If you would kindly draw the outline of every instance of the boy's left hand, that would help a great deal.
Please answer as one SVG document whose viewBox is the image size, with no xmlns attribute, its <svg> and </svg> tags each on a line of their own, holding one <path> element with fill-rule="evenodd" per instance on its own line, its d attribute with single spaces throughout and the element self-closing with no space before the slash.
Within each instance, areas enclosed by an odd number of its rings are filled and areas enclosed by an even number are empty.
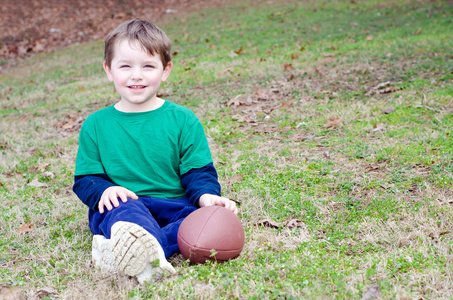
<svg viewBox="0 0 453 300">
<path fill-rule="evenodd" d="M 238 214 L 238 210 L 237 206 L 235 202 L 227 198 L 211 194 L 203 194 L 199 199 L 199 206 L 201 207 L 217 205 L 219 206 L 223 206 L 231 211 L 237 215 Z"/>
</svg>

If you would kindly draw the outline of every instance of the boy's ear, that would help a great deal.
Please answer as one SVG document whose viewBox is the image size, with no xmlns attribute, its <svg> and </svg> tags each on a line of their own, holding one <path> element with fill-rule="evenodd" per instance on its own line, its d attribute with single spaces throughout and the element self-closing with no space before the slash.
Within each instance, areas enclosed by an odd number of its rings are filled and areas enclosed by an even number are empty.
<svg viewBox="0 0 453 300">
<path fill-rule="evenodd" d="M 171 72 L 173 65 L 173 64 L 170 60 L 167 65 L 163 71 L 162 78 L 162 80 L 160 81 L 165 82 L 167 80 Z"/>
<path fill-rule="evenodd" d="M 107 64 L 104 60 L 103 67 L 110 82 L 113 82 L 113 78 L 110 67 L 109 68 Z"/>
</svg>

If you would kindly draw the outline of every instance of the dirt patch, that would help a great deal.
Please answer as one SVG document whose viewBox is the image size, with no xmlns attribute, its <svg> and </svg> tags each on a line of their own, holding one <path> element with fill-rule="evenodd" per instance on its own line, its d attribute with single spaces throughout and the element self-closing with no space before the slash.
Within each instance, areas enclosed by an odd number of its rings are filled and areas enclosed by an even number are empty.
<svg viewBox="0 0 453 300">
<path fill-rule="evenodd" d="M 223 0 L 152 0 L 148 1 L 134 0 L 127 1 L 123 0 L 100 0 L 96 1 L 80 0 L 61 1 L 53 0 L 23 0 L 19 6 L 16 0 L 5 0 L 0 6 L 0 13 L 2 17 L 0 21 L 0 71 L 4 70 L 15 63 L 15 59 L 26 57 L 37 53 L 50 51 L 64 46 L 87 41 L 101 39 L 118 24 L 123 21 L 136 17 L 146 19 L 155 23 L 168 14 L 179 14 L 202 9 L 228 2 Z"/>
</svg>

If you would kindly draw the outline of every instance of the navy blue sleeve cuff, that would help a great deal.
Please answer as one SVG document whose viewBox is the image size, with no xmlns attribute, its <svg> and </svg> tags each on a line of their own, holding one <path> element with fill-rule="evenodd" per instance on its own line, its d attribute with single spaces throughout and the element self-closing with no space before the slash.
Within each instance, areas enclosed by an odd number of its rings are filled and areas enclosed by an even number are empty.
<svg viewBox="0 0 453 300">
<path fill-rule="evenodd" d="M 201 195 L 208 193 L 219 196 L 221 195 L 221 187 L 218 181 L 218 176 L 215 168 L 213 164 L 211 163 L 202 168 L 192 169 L 186 173 L 181 176 L 181 183 L 186 192 L 186 195 L 193 204 L 197 204 L 197 202 Z"/>
<path fill-rule="evenodd" d="M 98 209 L 98 203 L 103 192 L 109 187 L 115 185 L 106 174 L 97 174 L 93 175 L 80 175 L 74 177 L 74 181 L 73 190 L 75 193 L 84 204 L 88 206 L 90 210 L 97 211 Z"/>
</svg>

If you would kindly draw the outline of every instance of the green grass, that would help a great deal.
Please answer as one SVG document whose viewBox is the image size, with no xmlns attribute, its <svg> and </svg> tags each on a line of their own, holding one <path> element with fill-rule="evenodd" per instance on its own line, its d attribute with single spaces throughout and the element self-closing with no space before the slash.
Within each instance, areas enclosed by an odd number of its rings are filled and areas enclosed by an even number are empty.
<svg viewBox="0 0 453 300">
<path fill-rule="evenodd" d="M 246 231 L 246 244 L 240 257 L 225 264 L 188 265 L 179 254 L 171 259 L 179 275 L 142 286 L 120 274 L 105 275 L 91 266 L 91 235 L 87 226 L 86 209 L 71 191 L 79 127 L 63 128 L 69 121 L 80 122 L 91 113 L 116 101 L 117 96 L 102 70 L 103 42 L 92 42 L 29 58 L 0 76 L 0 269 L 1 287 L 19 287 L 29 298 L 37 298 L 39 289 L 46 287 L 54 289 L 62 298 L 199 299 L 219 298 L 258 299 L 358 299 L 374 284 L 379 285 L 383 299 L 451 299 L 453 292 L 452 280 L 453 122 L 453 23 L 453 7 L 445 1 L 322 1 L 308 2 L 244 2 L 176 17 L 169 15 L 158 23 L 172 39 L 175 65 L 169 81 L 160 89 L 164 97 L 193 109 L 205 126 L 225 196 L 242 200 L 240 216 Z M 259 221 L 268 217 L 282 224 L 290 220 L 299 220 L 302 227 L 273 229 L 256 226 Z M 228 106 L 226 102 L 239 95 L 254 100 L 251 105 Z M 16 234 L 23 223 L 34 224 L 34 230 L 26 235 Z M 48 186 L 39 188 L 27 185 L 35 178 Z M 228 183 L 237 174 L 243 174 L 242 180 Z M 43 171 L 51 171 L 56 177 L 42 177 Z M 326 126 L 334 119 L 340 119 L 333 127 Z M 382 111 L 389 107 L 396 109 L 387 114 Z"/>
</svg>

